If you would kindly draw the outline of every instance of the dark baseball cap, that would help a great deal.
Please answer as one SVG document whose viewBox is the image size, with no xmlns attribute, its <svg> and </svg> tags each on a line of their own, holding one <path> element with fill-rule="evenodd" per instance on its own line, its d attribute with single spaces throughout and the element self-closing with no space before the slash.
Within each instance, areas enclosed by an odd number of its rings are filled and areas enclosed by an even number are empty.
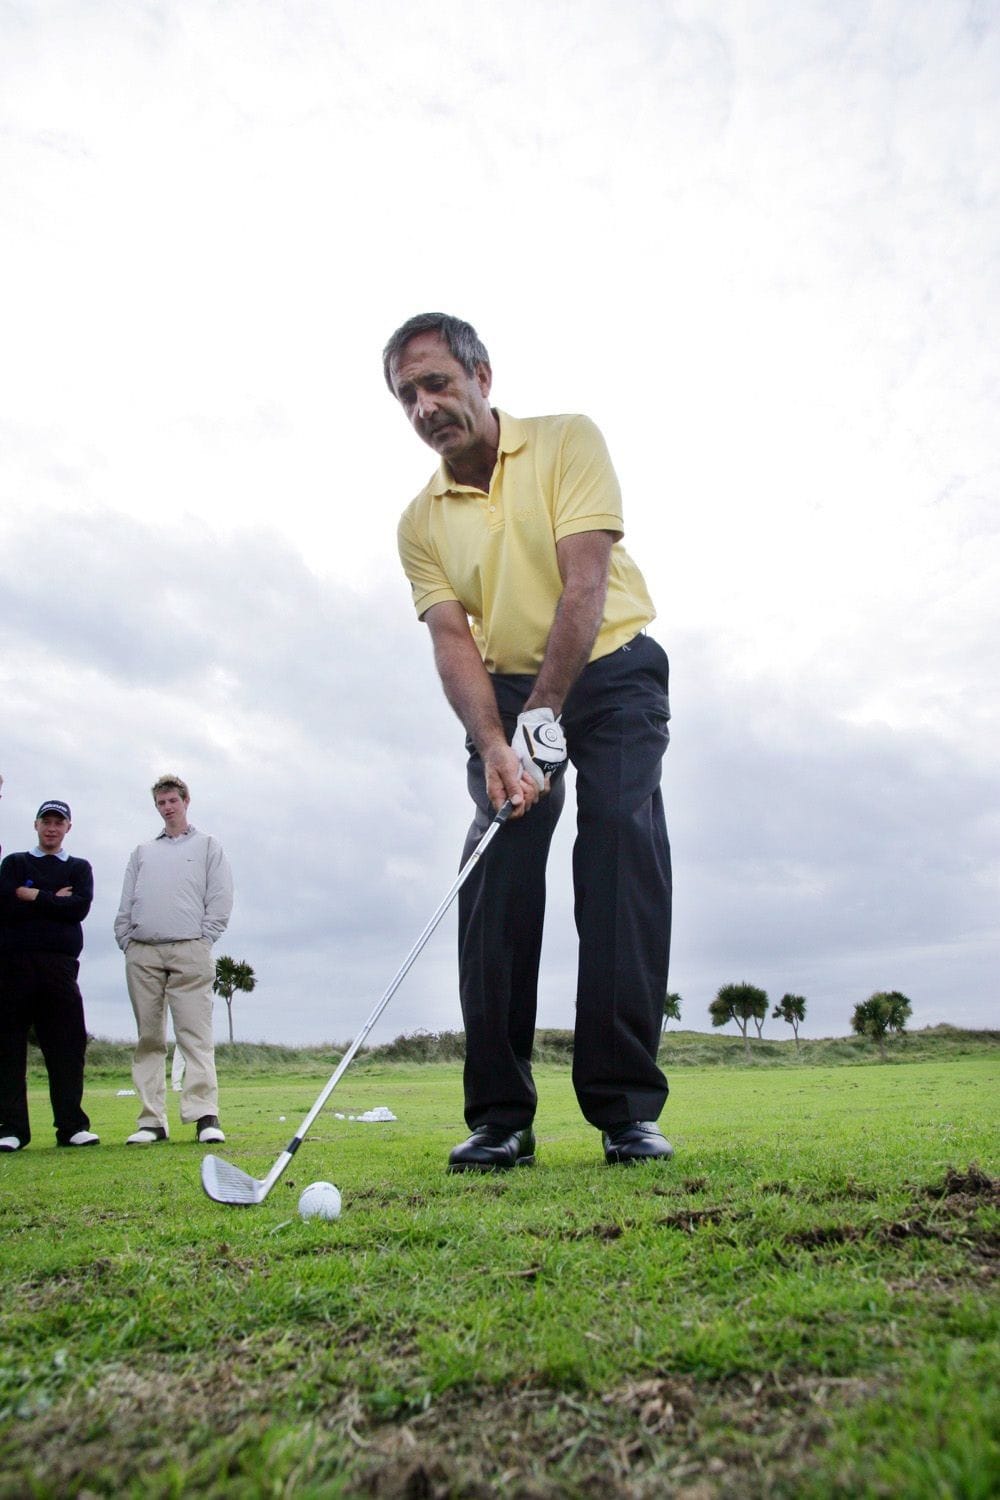
<svg viewBox="0 0 1000 1500">
<path fill-rule="evenodd" d="M 59 800 L 49 800 L 42 803 L 36 815 L 36 821 L 40 819 L 47 814 L 54 814 L 66 820 L 71 822 L 71 811 L 69 806 L 66 802 Z"/>
</svg>

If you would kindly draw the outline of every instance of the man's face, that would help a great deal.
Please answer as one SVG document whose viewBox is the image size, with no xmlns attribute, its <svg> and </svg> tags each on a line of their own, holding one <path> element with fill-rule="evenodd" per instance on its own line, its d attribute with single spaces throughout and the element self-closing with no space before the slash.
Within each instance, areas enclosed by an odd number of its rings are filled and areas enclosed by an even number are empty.
<svg viewBox="0 0 1000 1500">
<path fill-rule="evenodd" d="M 188 803 L 177 789 L 163 789 L 156 793 L 155 804 L 169 832 L 174 828 L 183 828 L 186 822 L 186 815 Z"/>
<path fill-rule="evenodd" d="M 50 812 L 37 819 L 34 824 L 39 846 L 45 854 L 54 854 L 61 851 L 63 841 L 71 826 L 69 820 Z"/>
<path fill-rule="evenodd" d="M 481 363 L 473 375 L 468 374 L 451 354 L 442 338 L 433 332 L 414 336 L 390 366 L 394 392 L 416 433 L 445 460 L 452 462 L 490 440 L 493 424 L 489 398 L 492 376 L 488 366 Z"/>
</svg>

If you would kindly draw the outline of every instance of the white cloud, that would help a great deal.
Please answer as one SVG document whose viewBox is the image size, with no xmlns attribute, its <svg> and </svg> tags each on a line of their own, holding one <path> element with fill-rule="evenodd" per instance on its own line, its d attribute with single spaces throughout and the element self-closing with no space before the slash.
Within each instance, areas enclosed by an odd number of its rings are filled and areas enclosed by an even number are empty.
<svg viewBox="0 0 1000 1500">
<path fill-rule="evenodd" d="M 263 976 L 237 1018 L 243 1034 L 346 1037 L 368 1011 L 452 875 L 465 816 L 460 733 L 442 699 L 394 557 L 395 517 L 431 467 L 380 384 L 379 348 L 393 326 L 418 308 L 441 305 L 475 319 L 493 351 L 496 399 L 511 411 L 587 410 L 605 429 L 625 487 L 628 542 L 650 581 L 674 667 L 676 721 L 665 780 L 678 868 L 674 981 L 701 1014 L 717 984 L 739 977 L 816 996 L 820 1028 L 840 1030 L 859 992 L 902 987 L 925 1019 L 995 1020 L 990 803 L 996 803 L 998 539 L 995 421 L 1000 185 L 996 156 L 1000 28 L 991 9 L 950 0 L 778 3 L 472 4 L 419 13 L 399 3 L 336 9 L 320 3 L 136 6 L 67 2 L 49 12 L 8 4 L 0 17 L 0 228 L 7 258 L 0 434 L 4 844 L 22 842 L 40 796 L 68 794 L 76 809 L 73 844 L 98 867 L 99 902 L 88 928 L 88 999 L 100 1030 L 127 1035 L 132 1025 L 108 931 L 126 854 L 150 828 L 147 786 L 169 764 L 190 776 L 198 813 L 233 853 L 240 892 L 231 941 Z M 394 1003 L 387 1029 L 458 1023 L 447 921 Z M 573 971 L 568 813 L 557 839 L 542 1018 L 569 1022 Z"/>
<path fill-rule="evenodd" d="M 91 1027 L 120 1036 L 131 1027 L 110 926 L 129 849 L 157 829 L 147 790 L 157 773 L 175 768 L 192 783 L 192 820 L 222 837 L 237 872 L 238 908 L 222 947 L 252 962 L 262 982 L 237 1010 L 238 1034 L 296 1040 L 345 1039 L 359 1028 L 452 880 L 466 818 L 460 731 L 437 688 L 424 633 L 411 619 L 405 592 L 347 596 L 322 584 L 275 536 L 243 534 L 230 538 L 86 518 L 62 521 L 58 558 L 25 533 L 9 535 L 0 578 L 11 607 L 0 630 L 5 666 L 0 687 L 11 714 L 5 744 L 5 844 L 18 845 L 42 796 L 64 795 L 74 807 L 73 848 L 96 866 L 98 898 L 87 928 L 87 996 Z M 819 987 L 810 1027 L 842 1031 L 858 988 L 907 987 L 897 973 L 914 974 L 914 1000 L 950 1016 L 955 984 L 964 984 L 963 1018 L 984 1021 L 983 943 L 995 930 L 995 821 L 989 817 L 991 777 L 946 740 L 926 733 L 915 755 L 909 737 L 887 726 L 850 726 L 813 694 L 740 680 L 706 637 L 683 635 L 674 642 L 675 738 L 666 762 L 665 787 L 677 872 L 674 978 L 697 1025 L 717 985 L 744 976 L 781 991 Z M 571 1025 L 575 962 L 568 863 L 573 821 L 570 799 L 553 855 L 541 1023 Z M 458 1026 L 451 918 L 443 924 L 383 1024 L 387 1031 Z"/>
</svg>

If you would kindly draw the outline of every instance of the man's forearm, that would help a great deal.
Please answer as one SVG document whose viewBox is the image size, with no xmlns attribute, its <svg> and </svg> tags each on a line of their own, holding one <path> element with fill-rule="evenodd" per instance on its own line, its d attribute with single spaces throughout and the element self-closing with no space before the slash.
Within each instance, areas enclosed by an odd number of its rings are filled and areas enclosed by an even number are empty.
<svg viewBox="0 0 1000 1500">
<path fill-rule="evenodd" d="M 484 665 L 464 611 L 455 600 L 433 606 L 424 617 L 431 633 L 437 670 L 447 699 L 464 726 L 482 761 L 487 795 L 496 809 L 509 800 L 516 819 L 535 803 L 538 793 L 534 779 L 523 776 L 519 758 L 509 744 L 498 709 L 492 680 Z"/>
<path fill-rule="evenodd" d="M 470 633 L 466 630 L 464 639 L 460 632 L 435 633 L 433 637 L 435 664 L 447 699 L 482 757 L 486 757 L 491 747 L 500 742 L 507 743 L 497 707 L 493 686 Z"/>
<path fill-rule="evenodd" d="M 524 709 L 549 706 L 557 717 L 562 711 L 568 693 L 588 662 L 603 617 L 604 591 L 598 597 L 567 599 L 565 592 L 557 608 L 542 664 Z"/>
<path fill-rule="evenodd" d="M 612 539 L 608 533 L 599 532 L 574 535 L 557 545 L 564 586 L 554 617 L 541 667 L 524 709 L 548 706 L 558 716 L 562 711 L 568 693 L 588 662 L 603 619 L 607 594 L 609 561 Z"/>
</svg>

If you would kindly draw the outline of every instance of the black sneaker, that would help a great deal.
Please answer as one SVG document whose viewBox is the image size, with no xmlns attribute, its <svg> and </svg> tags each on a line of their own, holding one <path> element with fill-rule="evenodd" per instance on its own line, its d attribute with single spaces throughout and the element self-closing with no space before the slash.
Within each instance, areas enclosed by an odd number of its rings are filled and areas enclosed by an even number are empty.
<svg viewBox="0 0 1000 1500">
<path fill-rule="evenodd" d="M 196 1127 L 196 1133 L 199 1143 L 206 1144 L 222 1143 L 226 1139 L 221 1127 L 217 1116 L 207 1115 L 198 1120 Z"/>
</svg>

